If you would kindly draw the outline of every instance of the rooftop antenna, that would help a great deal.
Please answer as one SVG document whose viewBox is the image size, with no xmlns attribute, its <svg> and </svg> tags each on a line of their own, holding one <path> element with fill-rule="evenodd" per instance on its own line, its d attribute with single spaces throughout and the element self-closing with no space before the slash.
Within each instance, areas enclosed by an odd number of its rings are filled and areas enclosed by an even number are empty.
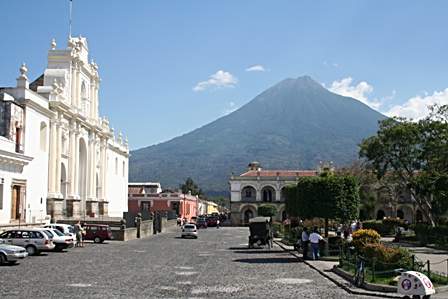
<svg viewBox="0 0 448 299">
<path fill-rule="evenodd" d="M 72 36 L 72 0 L 69 0 L 69 38 L 73 37 Z"/>
</svg>

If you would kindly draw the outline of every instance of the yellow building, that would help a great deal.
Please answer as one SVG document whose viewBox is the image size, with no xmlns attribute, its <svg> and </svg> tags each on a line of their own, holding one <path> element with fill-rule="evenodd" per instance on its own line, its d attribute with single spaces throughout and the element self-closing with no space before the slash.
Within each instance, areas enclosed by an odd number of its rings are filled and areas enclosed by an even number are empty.
<svg viewBox="0 0 448 299">
<path fill-rule="evenodd" d="M 207 214 L 218 213 L 219 213 L 219 209 L 218 209 L 219 207 L 217 203 L 209 201 L 207 201 Z"/>
</svg>

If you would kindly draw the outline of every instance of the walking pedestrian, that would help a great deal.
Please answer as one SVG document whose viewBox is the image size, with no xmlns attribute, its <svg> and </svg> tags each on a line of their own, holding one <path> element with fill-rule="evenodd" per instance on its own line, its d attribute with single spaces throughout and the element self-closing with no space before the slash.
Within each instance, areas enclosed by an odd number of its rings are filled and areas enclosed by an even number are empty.
<svg viewBox="0 0 448 299">
<path fill-rule="evenodd" d="M 82 228 L 79 220 L 74 226 L 74 231 L 76 238 L 76 247 L 81 247 L 82 243 Z"/>
<path fill-rule="evenodd" d="M 219 217 L 216 222 L 217 224 L 216 223 L 216 228 L 219 229 L 220 223 Z"/>
<path fill-rule="evenodd" d="M 137 236 L 135 237 L 140 238 L 141 222 L 142 224 L 142 217 L 141 213 L 138 213 L 134 220 L 134 223 L 137 229 Z"/>
<path fill-rule="evenodd" d="M 324 240 L 322 236 L 318 233 L 317 227 L 316 226 L 313 230 L 313 234 L 312 232 L 309 237 L 309 242 L 310 240 L 312 250 L 313 260 L 318 260 L 319 256 L 319 244 L 321 240 Z"/>
<path fill-rule="evenodd" d="M 81 226 L 81 236 L 82 234 L 81 241 L 81 247 L 84 247 L 84 243 L 85 237 L 87 233 L 86 231 L 87 227 L 87 224 L 85 223 L 84 222 Z"/>
<path fill-rule="evenodd" d="M 309 228 L 305 227 L 304 228 L 301 235 L 301 239 L 303 254 L 303 258 L 304 260 L 308 259 L 308 255 L 309 239 L 310 236 L 309 235 L 308 229 Z"/>
</svg>

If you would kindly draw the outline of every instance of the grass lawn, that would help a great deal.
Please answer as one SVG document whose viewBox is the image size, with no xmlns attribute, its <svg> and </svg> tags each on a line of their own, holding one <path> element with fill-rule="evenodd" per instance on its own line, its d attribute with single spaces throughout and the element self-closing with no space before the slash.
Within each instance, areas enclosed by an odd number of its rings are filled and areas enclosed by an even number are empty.
<svg viewBox="0 0 448 299">
<path fill-rule="evenodd" d="M 365 281 L 371 283 L 379 284 L 383 285 L 396 286 L 398 281 L 393 280 L 399 275 L 392 271 L 388 273 L 383 274 L 375 273 L 375 277 L 373 277 L 371 269 L 367 267 L 365 275 Z M 441 286 L 448 285 L 448 277 L 434 273 L 431 273 L 430 278 L 435 287 Z M 350 273 L 354 275 L 355 271 L 354 267 L 350 265 L 344 264 L 345 265 L 341 268 L 345 271 Z M 423 272 L 421 273 L 428 274 Z"/>
</svg>

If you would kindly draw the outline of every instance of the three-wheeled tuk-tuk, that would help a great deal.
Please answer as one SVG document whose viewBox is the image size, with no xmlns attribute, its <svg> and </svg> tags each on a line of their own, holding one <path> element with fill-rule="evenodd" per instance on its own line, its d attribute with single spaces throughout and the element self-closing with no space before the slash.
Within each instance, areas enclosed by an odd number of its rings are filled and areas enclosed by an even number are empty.
<svg viewBox="0 0 448 299">
<path fill-rule="evenodd" d="M 255 244 L 262 246 L 267 245 L 271 249 L 273 245 L 273 232 L 270 217 L 256 217 L 249 220 L 249 227 L 250 231 L 249 242 L 249 248 L 253 248 Z"/>
</svg>

